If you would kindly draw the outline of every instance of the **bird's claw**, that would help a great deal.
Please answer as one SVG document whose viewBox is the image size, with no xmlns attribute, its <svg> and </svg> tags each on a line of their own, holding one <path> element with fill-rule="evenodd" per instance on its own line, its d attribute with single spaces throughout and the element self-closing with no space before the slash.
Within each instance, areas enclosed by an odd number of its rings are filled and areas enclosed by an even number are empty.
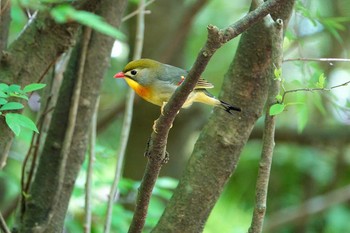
<svg viewBox="0 0 350 233">
<path fill-rule="evenodd" d="M 170 159 L 169 153 L 166 151 L 165 150 L 164 158 L 162 160 L 162 164 L 164 164 L 168 163 L 168 162 Z"/>
</svg>

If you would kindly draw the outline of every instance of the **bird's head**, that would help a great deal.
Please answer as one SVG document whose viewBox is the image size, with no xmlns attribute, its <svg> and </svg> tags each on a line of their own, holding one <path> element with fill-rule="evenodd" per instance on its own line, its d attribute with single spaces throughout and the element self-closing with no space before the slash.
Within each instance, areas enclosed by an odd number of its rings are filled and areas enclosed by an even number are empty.
<svg viewBox="0 0 350 233">
<path fill-rule="evenodd" d="M 162 64 L 156 61 L 149 59 L 141 59 L 133 61 L 132 61 L 127 64 L 124 68 L 122 72 L 115 74 L 114 78 L 128 78 L 136 82 L 141 83 L 147 83 L 151 82 L 154 77 L 156 77 L 162 68 Z"/>
</svg>

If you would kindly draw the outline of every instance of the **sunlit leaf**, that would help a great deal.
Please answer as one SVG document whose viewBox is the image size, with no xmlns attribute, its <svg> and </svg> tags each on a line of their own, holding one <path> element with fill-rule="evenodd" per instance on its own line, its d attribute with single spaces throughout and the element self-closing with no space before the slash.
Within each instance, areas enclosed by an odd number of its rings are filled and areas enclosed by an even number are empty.
<svg viewBox="0 0 350 233">
<path fill-rule="evenodd" d="M 283 95 L 279 94 L 275 97 L 277 101 L 281 102 L 283 97 L 281 96 Z"/>
<path fill-rule="evenodd" d="M 24 87 L 23 90 L 23 91 L 27 93 L 28 92 L 30 92 L 38 90 L 43 88 L 47 85 L 45 84 L 37 83 L 33 83 L 31 84 L 30 84 Z"/>
<path fill-rule="evenodd" d="M 6 123 L 11 130 L 13 131 L 16 136 L 19 136 L 20 132 L 20 126 L 17 121 L 12 115 L 13 114 L 9 113 L 5 115 L 5 119 Z"/>
<path fill-rule="evenodd" d="M 14 92 L 21 93 L 22 91 L 20 86 L 15 84 L 13 84 L 9 86 L 8 91 L 10 92 Z"/>
<path fill-rule="evenodd" d="M 277 80 L 281 80 L 282 70 L 282 68 L 277 68 L 279 69 L 275 68 L 274 70 L 274 74 L 275 78 L 273 79 Z"/>
<path fill-rule="evenodd" d="M 7 92 L 7 91 L 9 87 L 8 85 L 4 83 L 0 83 L 0 91 Z"/>
<path fill-rule="evenodd" d="M 7 103 L 8 101 L 4 98 L 0 98 L 0 105 L 3 105 Z"/>
<path fill-rule="evenodd" d="M 39 133 L 39 132 L 34 122 L 29 118 L 21 114 L 15 113 L 10 113 L 6 114 L 6 117 L 10 117 L 11 120 L 13 120 L 19 125 L 35 132 Z"/>
<path fill-rule="evenodd" d="M 271 116 L 276 115 L 277 115 L 283 112 L 285 108 L 285 105 L 284 104 L 280 104 L 279 103 L 272 105 L 270 108 L 269 113 Z"/>
<path fill-rule="evenodd" d="M 325 78 L 324 73 L 322 73 L 318 78 L 318 80 L 316 84 L 316 87 L 320 88 L 324 88 L 325 87 L 325 83 L 326 77 Z"/>
<path fill-rule="evenodd" d="M 1 91 L 0 92 L 0 97 L 3 98 L 7 98 L 8 96 L 5 92 Z"/>
<path fill-rule="evenodd" d="M 16 102 L 9 102 L 5 104 L 1 107 L 0 106 L 0 110 L 16 110 L 24 108 L 23 104 Z"/>
</svg>

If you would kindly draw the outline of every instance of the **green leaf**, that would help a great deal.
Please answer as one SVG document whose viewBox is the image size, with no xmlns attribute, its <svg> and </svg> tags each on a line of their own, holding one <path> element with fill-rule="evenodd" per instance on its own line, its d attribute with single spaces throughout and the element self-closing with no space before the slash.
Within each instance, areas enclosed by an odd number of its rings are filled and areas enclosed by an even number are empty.
<svg viewBox="0 0 350 233">
<path fill-rule="evenodd" d="M 12 92 L 17 93 L 15 92 L 20 93 L 24 92 L 22 91 L 20 86 L 15 84 L 13 84 L 9 86 L 8 91 L 10 92 Z"/>
<path fill-rule="evenodd" d="M 29 100 L 27 96 L 28 95 L 17 93 L 11 93 L 11 97 L 15 97 L 20 98 L 27 100 Z"/>
<path fill-rule="evenodd" d="M 7 103 L 8 101 L 4 98 L 0 98 L 0 105 L 3 105 Z"/>
<path fill-rule="evenodd" d="M 4 83 L 0 83 L 0 91 L 7 92 L 7 91 L 9 87 L 8 85 Z"/>
<path fill-rule="evenodd" d="M 75 10 L 72 6 L 68 5 L 59 5 L 51 10 L 51 14 L 52 16 L 56 21 L 60 23 L 64 23 L 73 20 L 83 25 L 88 26 L 96 30 L 97 31 L 113 37 L 116 38 L 121 39 L 125 39 L 125 37 L 123 33 L 119 30 L 114 27 L 103 20 L 103 18 L 95 14 L 85 11 L 81 11 Z"/>
<path fill-rule="evenodd" d="M 281 102 L 283 97 L 281 96 L 283 95 L 279 94 L 275 97 L 277 101 Z"/>
<path fill-rule="evenodd" d="M 29 118 L 21 114 L 15 113 L 7 113 L 6 116 L 7 118 L 9 114 L 10 119 L 14 121 L 19 125 L 35 132 L 39 133 L 39 132 L 34 122 Z"/>
<path fill-rule="evenodd" d="M 281 80 L 282 72 L 282 68 L 275 68 L 274 70 L 274 74 L 275 78 L 273 79 L 277 80 Z"/>
<path fill-rule="evenodd" d="M 34 83 L 30 84 L 24 87 L 23 90 L 23 91 L 27 93 L 30 92 L 38 90 L 43 88 L 47 85 L 45 84 L 37 83 Z"/>
<path fill-rule="evenodd" d="M 0 106 L 0 110 L 16 110 L 24 108 L 23 104 L 16 102 L 9 102 L 5 104 L 1 107 Z"/>
<path fill-rule="evenodd" d="M 11 113 L 9 113 L 5 115 L 5 119 L 6 123 L 11 130 L 13 131 L 16 136 L 19 136 L 20 132 L 20 126 L 17 122 L 16 119 L 14 119 Z"/>
<path fill-rule="evenodd" d="M 8 95 L 4 92 L 0 90 L 0 97 L 3 98 L 8 98 Z"/>
<path fill-rule="evenodd" d="M 316 84 L 316 87 L 320 88 L 324 88 L 325 87 L 325 83 L 326 77 L 325 78 L 324 73 L 321 73 L 318 78 L 318 80 Z"/>
<path fill-rule="evenodd" d="M 272 105 L 270 108 L 269 112 L 270 116 L 278 115 L 278 114 L 282 113 L 285 108 L 285 106 L 286 105 L 282 104 L 277 103 L 277 104 Z"/>
</svg>

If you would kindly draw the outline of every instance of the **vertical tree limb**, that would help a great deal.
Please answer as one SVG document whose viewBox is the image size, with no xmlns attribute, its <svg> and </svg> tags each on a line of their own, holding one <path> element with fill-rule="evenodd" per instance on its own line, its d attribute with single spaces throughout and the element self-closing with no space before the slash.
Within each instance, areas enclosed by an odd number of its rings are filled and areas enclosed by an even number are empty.
<svg viewBox="0 0 350 233">
<path fill-rule="evenodd" d="M 268 186 L 272 161 L 273 152 L 275 143 L 274 139 L 275 133 L 275 116 L 271 116 L 269 113 L 270 106 L 276 103 L 276 96 L 278 95 L 280 87 L 280 81 L 273 76 L 274 72 L 274 68 L 278 70 L 281 66 L 283 57 L 282 53 L 283 49 L 283 24 L 282 20 L 277 20 L 276 22 L 270 23 L 272 44 L 274 45 L 272 48 L 272 61 L 270 69 L 269 86 L 269 92 L 266 105 L 267 107 L 265 115 L 265 126 L 263 134 L 263 145 L 259 167 L 256 186 L 256 201 L 251 224 L 248 233 L 262 233 L 263 222 L 266 211 L 266 205 Z"/>
</svg>

